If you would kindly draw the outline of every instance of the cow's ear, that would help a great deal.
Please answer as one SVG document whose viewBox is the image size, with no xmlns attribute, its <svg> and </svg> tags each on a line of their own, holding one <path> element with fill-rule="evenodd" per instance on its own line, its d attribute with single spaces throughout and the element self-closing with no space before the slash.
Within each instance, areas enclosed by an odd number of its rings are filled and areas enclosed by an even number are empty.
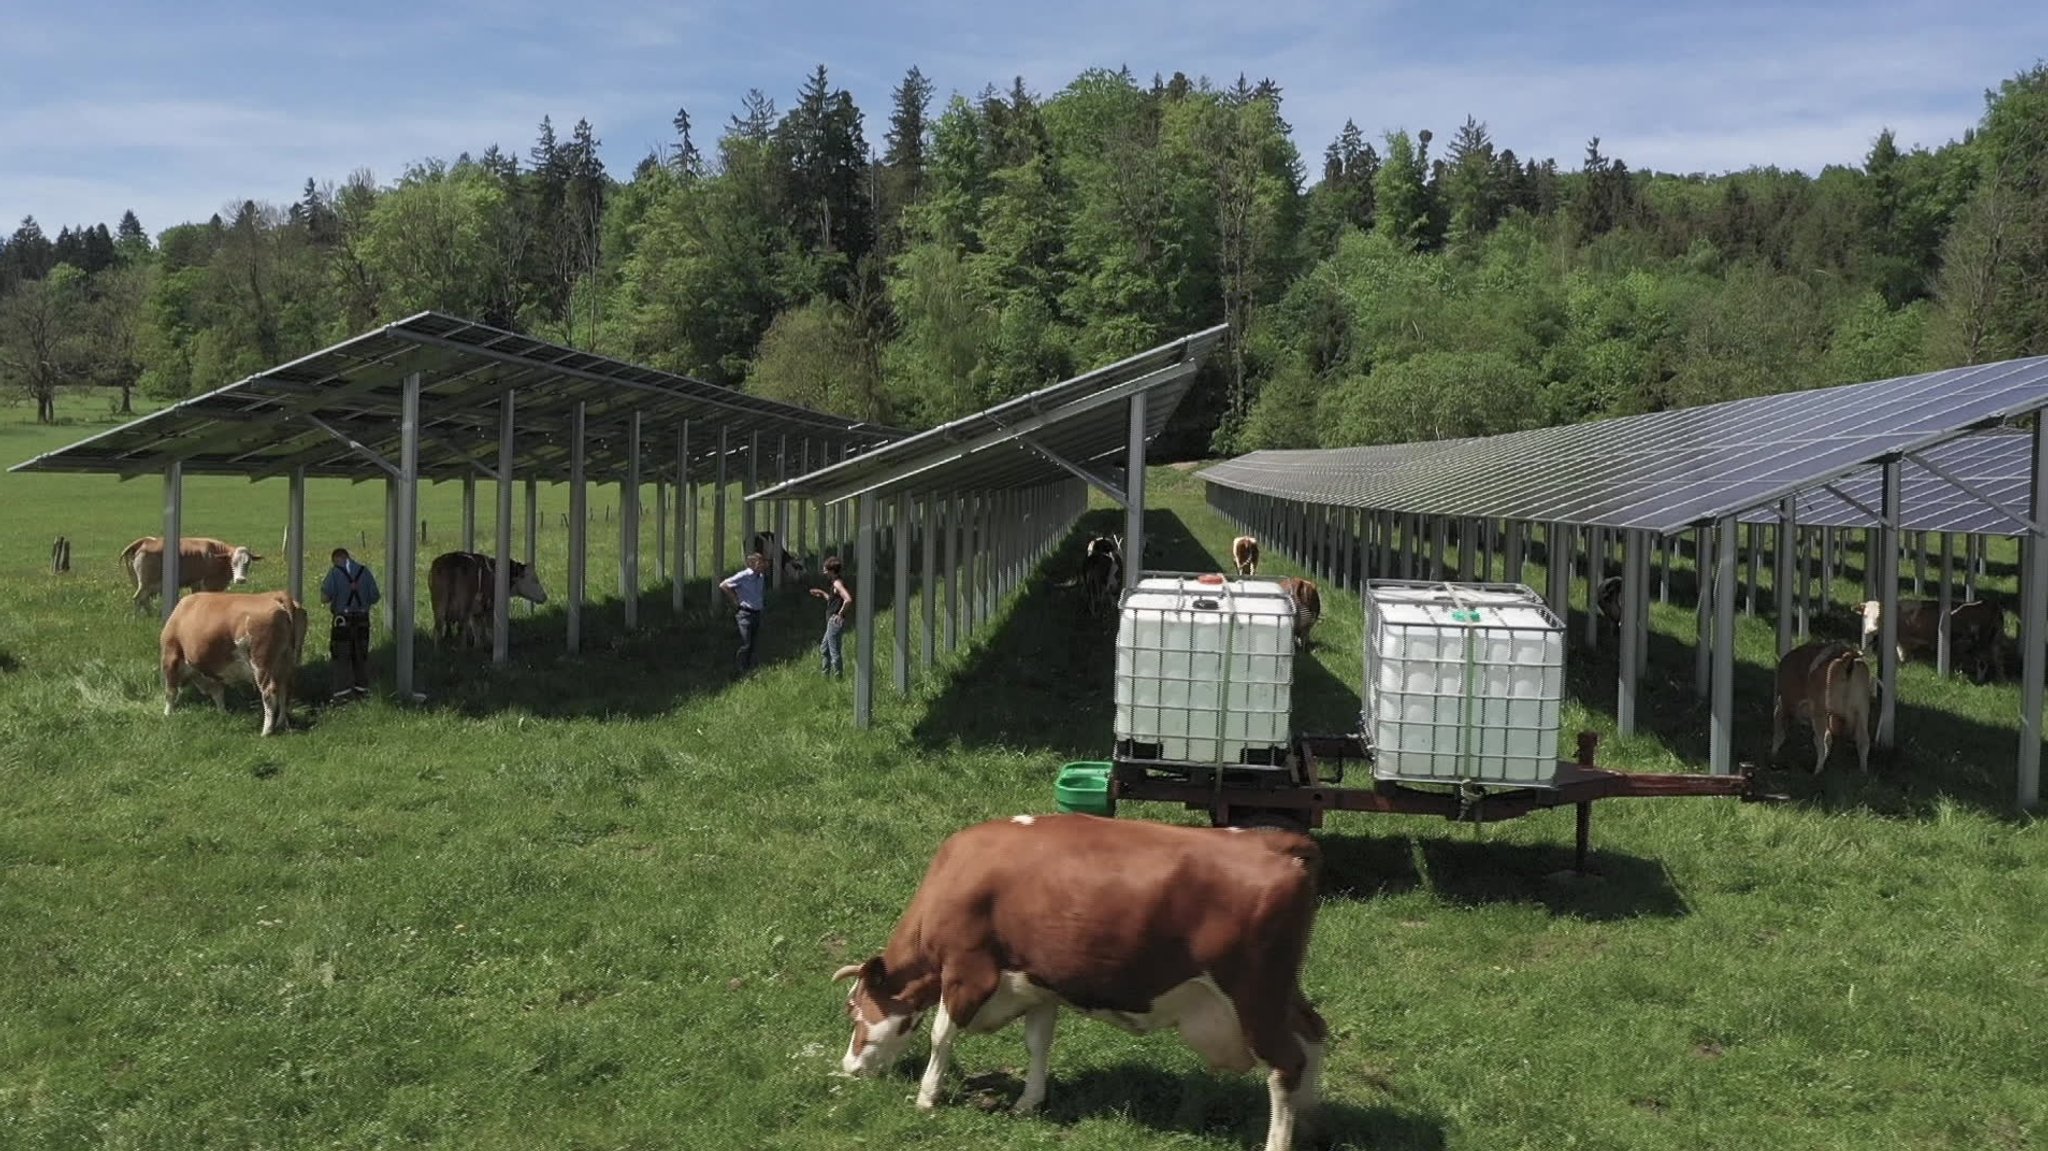
<svg viewBox="0 0 2048 1151">
<path fill-rule="evenodd" d="M 253 552 L 249 556 L 250 563 L 256 562 L 265 558 L 261 555 Z"/>
</svg>

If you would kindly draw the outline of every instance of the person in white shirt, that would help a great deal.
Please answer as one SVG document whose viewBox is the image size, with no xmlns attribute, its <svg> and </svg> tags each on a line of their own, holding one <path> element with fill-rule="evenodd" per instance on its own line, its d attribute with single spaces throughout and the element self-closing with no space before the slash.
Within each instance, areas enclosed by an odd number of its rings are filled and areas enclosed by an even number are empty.
<svg viewBox="0 0 2048 1151">
<path fill-rule="evenodd" d="M 737 672 L 743 678 L 755 669 L 755 654 L 763 613 L 768 561 L 762 553 L 756 552 L 748 555 L 746 567 L 723 581 L 719 585 L 736 609 L 736 621 L 740 637 L 740 645 L 736 656 Z"/>
</svg>

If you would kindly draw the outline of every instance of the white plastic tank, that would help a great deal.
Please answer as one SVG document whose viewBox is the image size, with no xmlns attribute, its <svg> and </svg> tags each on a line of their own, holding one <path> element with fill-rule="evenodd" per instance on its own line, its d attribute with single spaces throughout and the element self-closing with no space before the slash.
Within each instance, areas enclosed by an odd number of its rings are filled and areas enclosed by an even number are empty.
<svg viewBox="0 0 2048 1151">
<path fill-rule="evenodd" d="M 1564 628 L 1538 594 L 1519 584 L 1459 584 L 1382 580 L 1367 583 L 1365 602 L 1364 722 L 1374 753 L 1374 773 L 1379 779 L 1439 783 L 1474 782 L 1528 786 L 1554 786 L 1558 765 L 1559 710 L 1564 686 Z"/>
<path fill-rule="evenodd" d="M 1284 766 L 1290 737 L 1294 613 L 1292 603 L 1276 581 L 1205 576 L 1154 576 L 1144 578 L 1122 598 L 1116 648 L 1115 731 L 1120 756 L 1171 763 Z"/>
</svg>

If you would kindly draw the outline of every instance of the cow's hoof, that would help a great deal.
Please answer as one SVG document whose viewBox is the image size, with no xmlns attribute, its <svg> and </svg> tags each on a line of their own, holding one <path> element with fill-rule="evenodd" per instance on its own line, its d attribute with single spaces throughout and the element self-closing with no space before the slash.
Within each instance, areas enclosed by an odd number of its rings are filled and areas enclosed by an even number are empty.
<svg viewBox="0 0 2048 1151">
<path fill-rule="evenodd" d="M 1037 1113 L 1043 1102 L 1043 1097 L 1035 1099 L 1020 1098 L 1011 1109 L 1011 1114 L 1019 1116 L 1026 1116 Z"/>
<path fill-rule="evenodd" d="M 920 1095 L 916 1100 L 915 1104 L 918 1110 L 926 1113 L 930 1113 L 936 1110 L 937 1102 L 935 1097 L 927 1097 Z"/>
</svg>

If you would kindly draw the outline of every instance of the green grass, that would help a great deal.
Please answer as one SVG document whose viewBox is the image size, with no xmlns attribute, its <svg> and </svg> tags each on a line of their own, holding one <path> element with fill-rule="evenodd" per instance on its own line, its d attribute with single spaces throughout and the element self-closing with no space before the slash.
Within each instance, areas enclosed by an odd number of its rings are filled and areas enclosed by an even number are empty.
<svg viewBox="0 0 2048 1151">
<path fill-rule="evenodd" d="M 680 619 L 652 589 L 637 634 L 622 631 L 616 599 L 593 608 L 586 656 L 561 656 L 559 604 L 520 617 L 511 666 L 421 649 L 426 706 L 297 707 L 291 736 L 260 740 L 254 694 L 241 688 L 224 717 L 194 694 L 166 720 L 155 680 L 155 619 L 131 613 L 114 553 L 159 526 L 157 481 L 0 475 L 0 1148 L 90 1148 L 1246 1147 L 1264 1131 L 1265 1088 L 1252 1077 L 1207 1080 L 1173 1039 L 1140 1040 L 1076 1018 L 1062 1022 L 1048 1115 L 1018 1120 L 973 1104 L 1016 1087 L 1020 1034 L 965 1040 L 950 1106 L 916 1114 L 910 1079 L 850 1082 L 828 1076 L 847 1038 L 831 969 L 879 947 L 940 838 L 974 819 L 1048 809 L 1058 764 L 1107 752 L 1110 624 L 1083 624 L 1071 595 L 1038 578 L 997 623 L 902 700 L 883 684 L 873 730 L 851 728 L 849 683 L 824 683 L 810 665 L 818 612 L 807 599 L 775 603 L 766 674 L 729 683 L 730 627 L 698 586 Z M 1917 664 L 1902 679 L 1901 744 L 1865 781 L 1843 759 L 1812 781 L 1803 736 L 1772 781 L 1792 803 L 1681 799 L 1603 803 L 1594 822 L 1598 879 L 1551 881 L 1569 861 L 1571 814 L 1557 811 L 1478 830 L 1433 819 L 1336 815 L 1323 835 L 1330 866 L 1306 984 L 1333 1027 L 1328 1124 L 1337 1145 L 1380 1148 L 2024 1148 L 2048 1143 L 2048 851 L 2037 823 L 2010 815 L 2014 688 L 1941 682 Z M 1698 769 L 1705 721 L 1691 694 L 1690 610 L 1658 608 L 1644 735 L 1603 744 L 1604 763 L 1650 770 Z M 1299 670 L 1299 724 L 1328 730 L 1356 717 L 1357 599 L 1332 593 L 1315 658 Z M 1150 524 L 1162 566 L 1215 568 L 1231 532 L 1181 472 L 1155 469 Z M 286 503 L 282 483 L 190 480 L 185 530 L 276 545 Z M 381 577 L 381 487 L 314 483 L 307 508 L 312 549 L 364 539 Z M 1760 759 L 1768 736 L 1768 621 L 1742 621 L 1739 756 Z M 1611 732 L 1612 646 L 1574 657 L 1569 725 Z M 0 461 L 12 463 L 85 432 L 0 422 Z M 424 492 L 430 554 L 455 542 L 457 490 Z M 559 595 L 565 494 L 549 490 L 540 564 Z M 592 588 L 615 593 L 609 530 L 593 530 Z M 60 531 L 75 541 L 74 572 L 51 575 L 46 546 Z M 315 640 L 302 681 L 324 695 L 324 644 Z M 264 561 L 258 586 L 282 586 L 283 562 Z M 1158 805 L 1126 816 L 1194 819 Z"/>
</svg>

